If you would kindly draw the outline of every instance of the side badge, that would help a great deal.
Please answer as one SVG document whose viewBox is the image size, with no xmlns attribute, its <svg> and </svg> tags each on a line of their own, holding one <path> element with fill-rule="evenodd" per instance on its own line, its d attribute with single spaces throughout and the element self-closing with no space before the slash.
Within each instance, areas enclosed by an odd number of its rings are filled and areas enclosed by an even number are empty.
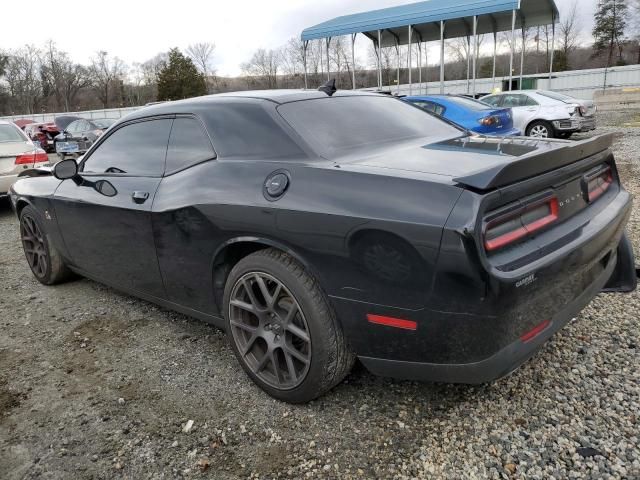
<svg viewBox="0 0 640 480">
<path fill-rule="evenodd" d="M 268 175 L 263 185 L 263 194 L 267 200 L 274 201 L 282 197 L 286 192 L 290 184 L 290 175 L 288 171 L 284 170 L 277 170 Z"/>
<path fill-rule="evenodd" d="M 45 210 L 44 215 L 46 220 L 50 220 L 52 219 L 50 214 L 48 210 Z"/>
</svg>

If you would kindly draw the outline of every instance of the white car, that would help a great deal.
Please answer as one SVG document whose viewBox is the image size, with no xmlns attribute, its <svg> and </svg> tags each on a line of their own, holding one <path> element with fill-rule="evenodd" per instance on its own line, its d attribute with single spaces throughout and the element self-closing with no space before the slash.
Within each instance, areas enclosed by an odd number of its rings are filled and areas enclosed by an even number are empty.
<svg viewBox="0 0 640 480">
<path fill-rule="evenodd" d="M 586 107 L 580 103 L 585 101 L 552 92 L 537 90 L 523 90 L 499 93 L 481 98 L 482 101 L 496 107 L 512 109 L 514 127 L 522 130 L 526 136 L 542 138 L 568 138 L 574 133 L 595 128 L 595 118 L 589 126 L 582 114 L 589 113 Z M 559 99 L 560 95 L 564 99 Z M 591 113 L 595 113 L 595 108 Z"/>
<path fill-rule="evenodd" d="M 16 180 L 20 172 L 32 168 L 45 165 L 49 163 L 48 156 L 45 151 L 35 145 L 26 135 L 21 129 L 17 127 L 14 123 L 0 120 L 0 197 L 6 196 L 10 187 Z"/>
</svg>

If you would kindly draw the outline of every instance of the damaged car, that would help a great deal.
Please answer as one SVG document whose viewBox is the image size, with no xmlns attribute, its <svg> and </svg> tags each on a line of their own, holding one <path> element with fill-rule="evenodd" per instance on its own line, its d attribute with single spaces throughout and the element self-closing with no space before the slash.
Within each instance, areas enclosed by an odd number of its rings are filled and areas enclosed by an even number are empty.
<svg viewBox="0 0 640 480">
<path fill-rule="evenodd" d="M 297 403 L 310 401 L 340 383 L 357 359 L 374 374 L 406 379 L 473 384 L 492 381 L 509 373 L 531 357 L 603 290 L 630 291 L 636 288 L 633 252 L 625 232 L 633 200 L 621 184 L 608 135 L 575 142 L 514 137 L 509 139 L 477 136 L 389 96 L 360 92 L 335 92 L 331 86 L 320 91 L 278 90 L 222 94 L 155 105 L 135 111 L 116 123 L 90 147 L 80 162 L 69 159 L 17 182 L 11 189 L 11 202 L 20 222 L 20 234 L 26 260 L 36 279 L 49 286 L 80 275 L 224 328 L 239 363 L 254 382 L 276 399 Z"/>
</svg>

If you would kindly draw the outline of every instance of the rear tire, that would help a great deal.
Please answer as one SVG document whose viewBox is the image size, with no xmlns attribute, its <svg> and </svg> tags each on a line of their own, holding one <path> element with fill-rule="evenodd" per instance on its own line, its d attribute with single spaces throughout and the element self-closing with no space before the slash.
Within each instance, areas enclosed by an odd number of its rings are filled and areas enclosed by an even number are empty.
<svg viewBox="0 0 640 480">
<path fill-rule="evenodd" d="M 318 282 L 298 261 L 281 251 L 270 248 L 249 255 L 236 264 L 230 273 L 226 283 L 223 302 L 227 333 L 231 346 L 243 369 L 256 384 L 274 398 L 291 403 L 302 403 L 315 399 L 337 385 L 349 372 L 355 359 L 333 310 Z"/>
<path fill-rule="evenodd" d="M 30 206 L 25 206 L 20 213 L 20 231 L 23 248 L 27 262 L 32 272 L 38 281 L 46 285 L 52 285 L 63 282 L 71 278 L 73 274 L 66 265 L 57 249 L 52 244 L 39 214 L 35 209 Z"/>
<path fill-rule="evenodd" d="M 526 136 L 537 138 L 556 138 L 556 133 L 553 127 L 549 122 L 539 120 L 533 122 L 529 124 L 526 130 Z"/>
</svg>

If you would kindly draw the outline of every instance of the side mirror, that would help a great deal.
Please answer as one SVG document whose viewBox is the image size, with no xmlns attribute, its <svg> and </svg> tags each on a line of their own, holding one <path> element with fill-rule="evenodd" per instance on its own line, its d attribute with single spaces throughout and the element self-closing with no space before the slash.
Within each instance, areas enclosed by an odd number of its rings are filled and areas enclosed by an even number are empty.
<svg viewBox="0 0 640 480">
<path fill-rule="evenodd" d="M 56 163 L 53 169 L 53 173 L 54 177 L 60 180 L 72 179 L 78 175 L 78 165 L 74 159 L 67 159 Z"/>
</svg>

